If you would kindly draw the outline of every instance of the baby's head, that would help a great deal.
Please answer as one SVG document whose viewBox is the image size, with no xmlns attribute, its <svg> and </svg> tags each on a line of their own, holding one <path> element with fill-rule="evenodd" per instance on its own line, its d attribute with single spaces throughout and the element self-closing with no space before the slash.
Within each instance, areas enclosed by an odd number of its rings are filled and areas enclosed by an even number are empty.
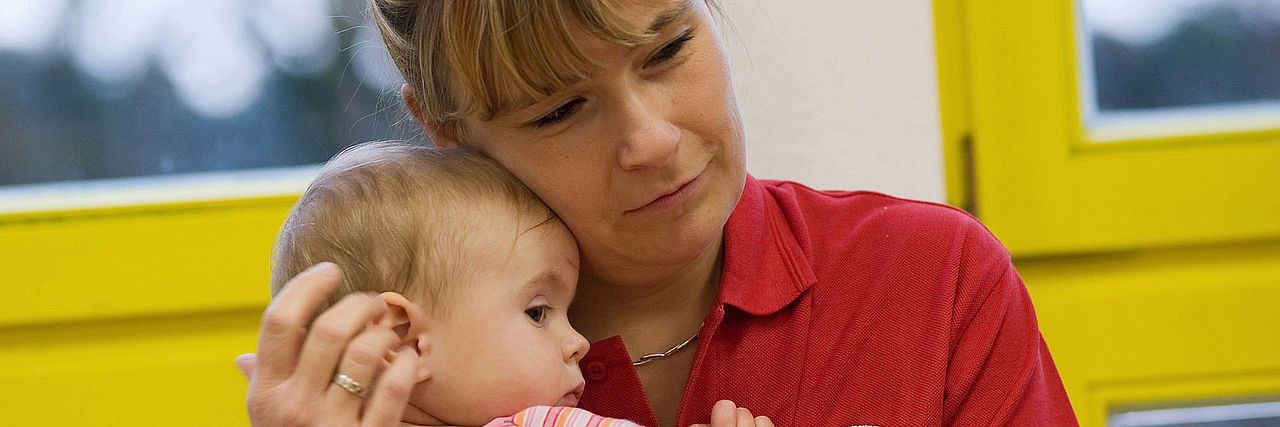
<svg viewBox="0 0 1280 427">
<path fill-rule="evenodd" d="M 430 366 L 430 377 L 421 378 L 411 397 L 406 422 L 444 422 L 450 425 L 481 425 L 498 416 L 508 415 L 533 405 L 575 405 L 584 385 L 577 364 L 587 349 L 587 341 L 569 325 L 566 313 L 575 291 L 578 274 L 578 249 L 569 231 L 535 195 L 496 162 L 470 149 L 445 150 L 399 143 L 367 143 L 346 150 L 329 161 L 292 210 L 279 235 L 272 259 L 271 291 L 274 296 L 293 275 L 324 260 L 337 264 L 344 273 L 338 290 L 323 304 L 321 312 L 347 293 L 380 292 L 404 343 L 413 345 Z"/>
</svg>

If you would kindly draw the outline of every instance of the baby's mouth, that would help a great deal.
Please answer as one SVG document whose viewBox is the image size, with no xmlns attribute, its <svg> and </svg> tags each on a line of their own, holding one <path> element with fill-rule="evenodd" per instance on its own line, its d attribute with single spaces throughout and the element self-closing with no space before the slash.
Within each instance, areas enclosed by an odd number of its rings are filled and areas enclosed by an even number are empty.
<svg viewBox="0 0 1280 427">
<path fill-rule="evenodd" d="M 557 402 L 557 406 L 574 407 L 579 403 L 585 387 L 585 383 L 580 383 L 580 384 L 568 393 L 567 393 Z"/>
</svg>

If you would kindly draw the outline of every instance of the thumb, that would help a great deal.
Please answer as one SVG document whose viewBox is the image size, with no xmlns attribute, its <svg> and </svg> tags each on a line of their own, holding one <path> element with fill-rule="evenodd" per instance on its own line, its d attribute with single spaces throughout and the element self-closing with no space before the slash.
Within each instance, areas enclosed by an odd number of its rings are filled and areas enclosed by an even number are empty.
<svg viewBox="0 0 1280 427">
<path fill-rule="evenodd" d="M 256 354 L 252 353 L 247 353 L 239 356 L 235 359 L 235 364 L 247 382 L 248 381 L 252 381 L 253 379 L 257 364 L 258 359 Z"/>
</svg>

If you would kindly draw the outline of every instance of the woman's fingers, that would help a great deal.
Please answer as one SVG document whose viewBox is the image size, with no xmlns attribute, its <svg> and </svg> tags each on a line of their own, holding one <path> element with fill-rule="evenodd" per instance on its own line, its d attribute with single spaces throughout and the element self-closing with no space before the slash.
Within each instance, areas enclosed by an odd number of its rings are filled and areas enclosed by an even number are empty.
<svg viewBox="0 0 1280 427">
<path fill-rule="evenodd" d="M 353 338 L 368 326 L 387 312 L 386 304 L 382 299 L 369 294 L 353 293 L 345 296 L 336 304 L 320 315 L 313 323 L 302 347 L 294 377 L 305 390 L 321 390 L 327 387 L 333 376 L 340 358 Z"/>
<path fill-rule="evenodd" d="M 340 281 L 341 274 L 337 266 L 331 263 L 320 263 L 295 276 L 272 300 L 263 315 L 258 342 L 258 367 L 261 372 L 254 372 L 273 383 L 284 381 L 291 375 L 298 360 L 298 352 L 306 334 L 305 324 L 318 306 L 336 287 Z"/>
<path fill-rule="evenodd" d="M 386 426 L 395 425 L 401 418 L 405 410 L 410 393 L 414 386 L 414 374 L 417 368 L 417 363 L 412 350 L 399 352 L 393 360 L 389 368 L 379 376 L 376 384 L 371 394 L 367 396 L 368 401 L 361 419 L 361 426 Z"/>
<path fill-rule="evenodd" d="M 253 353 L 247 353 L 239 356 L 235 359 L 235 363 L 238 369 L 246 381 L 252 382 L 257 365 L 257 355 Z"/>
<path fill-rule="evenodd" d="M 774 425 L 771 420 L 771 419 L 766 416 L 757 416 L 755 419 L 755 427 L 774 427 Z"/>
<path fill-rule="evenodd" d="M 371 327 L 358 335 L 347 347 L 336 372 L 355 382 L 355 387 L 364 388 L 364 392 L 358 394 L 335 384 L 329 386 L 325 398 L 329 406 L 343 412 L 357 413 L 365 397 L 370 394 L 377 378 L 378 371 L 382 368 L 387 354 L 398 344 L 399 336 L 388 327 Z"/>
</svg>

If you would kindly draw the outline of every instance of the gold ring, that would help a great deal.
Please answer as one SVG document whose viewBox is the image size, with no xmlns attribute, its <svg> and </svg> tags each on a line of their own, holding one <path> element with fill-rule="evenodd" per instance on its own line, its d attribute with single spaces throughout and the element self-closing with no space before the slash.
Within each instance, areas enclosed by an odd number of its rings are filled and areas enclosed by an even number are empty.
<svg viewBox="0 0 1280 427">
<path fill-rule="evenodd" d="M 333 378 L 333 382 L 343 389 L 359 397 L 364 398 L 366 389 L 361 384 L 345 374 L 338 373 Z"/>
</svg>

